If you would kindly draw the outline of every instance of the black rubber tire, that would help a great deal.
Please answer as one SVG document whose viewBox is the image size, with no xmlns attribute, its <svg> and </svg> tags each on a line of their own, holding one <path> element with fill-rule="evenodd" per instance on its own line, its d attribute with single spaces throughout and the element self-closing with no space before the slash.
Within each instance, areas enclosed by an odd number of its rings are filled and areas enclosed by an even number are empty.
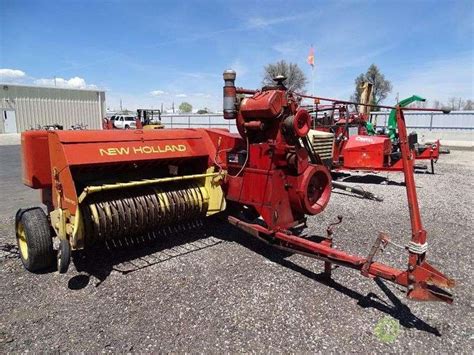
<svg viewBox="0 0 474 355">
<path fill-rule="evenodd" d="M 130 129 L 130 126 L 129 125 L 125 125 L 125 129 Z"/>
<path fill-rule="evenodd" d="M 44 211 L 39 207 L 34 208 L 19 210 L 16 216 L 16 236 L 20 257 L 23 264 L 26 269 L 31 272 L 38 272 L 50 268 L 54 265 L 54 256 L 53 243 L 50 224 Z M 26 244 L 27 252 L 26 259 L 20 245 L 20 233 L 22 229 L 26 238 Z"/>
<path fill-rule="evenodd" d="M 67 240 L 60 240 L 59 251 L 58 249 L 57 258 L 57 264 L 58 272 L 61 273 L 66 273 L 68 269 L 70 262 L 71 255 L 71 251 L 69 243 Z"/>
</svg>

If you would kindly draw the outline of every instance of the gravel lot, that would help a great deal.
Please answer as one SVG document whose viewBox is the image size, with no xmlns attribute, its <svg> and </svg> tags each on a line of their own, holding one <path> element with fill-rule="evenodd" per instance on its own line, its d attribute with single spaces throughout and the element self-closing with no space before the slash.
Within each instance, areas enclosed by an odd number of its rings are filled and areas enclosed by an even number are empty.
<svg viewBox="0 0 474 355">
<path fill-rule="evenodd" d="M 473 353 L 473 326 L 472 217 L 474 189 L 473 152 L 454 151 L 441 157 L 435 176 L 417 173 L 416 178 L 424 223 L 429 235 L 430 246 L 428 258 L 438 269 L 457 280 L 453 305 L 409 302 L 395 285 L 363 278 L 356 271 L 340 268 L 333 272 L 333 281 L 325 283 L 320 274 L 323 263 L 305 257 L 278 252 L 219 221 L 206 221 L 203 228 L 127 251 L 95 250 L 85 257 L 77 257 L 67 274 L 47 273 L 37 275 L 26 272 L 21 265 L 14 239 L 13 216 L 17 208 L 38 204 L 39 193 L 21 186 L 19 146 L 0 146 L 0 353 L 11 351 L 76 351 L 147 352 L 152 351 L 227 352 L 300 352 L 304 351 L 361 352 Z M 408 239 L 410 232 L 405 192 L 400 173 L 345 177 L 349 181 L 385 197 L 384 203 L 365 200 L 335 192 L 324 214 L 310 218 L 311 233 L 323 235 L 326 228 L 340 214 L 345 217 L 335 234 L 336 245 L 355 253 L 366 255 L 379 231 L 387 231 L 398 244 Z M 379 259 L 397 265 L 406 265 L 405 253 L 390 246 Z M 393 331 L 393 337 L 387 340 L 383 335 Z M 384 323 L 388 331 L 379 332 Z"/>
</svg>

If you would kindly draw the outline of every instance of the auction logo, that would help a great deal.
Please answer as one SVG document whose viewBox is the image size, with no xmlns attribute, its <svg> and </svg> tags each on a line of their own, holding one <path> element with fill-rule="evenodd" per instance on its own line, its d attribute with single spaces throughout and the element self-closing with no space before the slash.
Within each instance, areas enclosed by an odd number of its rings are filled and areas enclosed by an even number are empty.
<svg viewBox="0 0 474 355">
<path fill-rule="evenodd" d="M 398 321 L 389 316 L 386 316 L 379 320 L 374 329 L 374 333 L 377 338 L 382 342 L 387 343 L 391 343 L 395 341 L 399 334 L 400 330 L 400 325 Z"/>
</svg>

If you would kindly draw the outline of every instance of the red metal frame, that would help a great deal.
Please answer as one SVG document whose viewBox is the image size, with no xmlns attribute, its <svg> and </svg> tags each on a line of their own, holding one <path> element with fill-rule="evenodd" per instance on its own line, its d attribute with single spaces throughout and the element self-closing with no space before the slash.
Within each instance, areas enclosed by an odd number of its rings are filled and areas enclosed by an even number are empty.
<svg viewBox="0 0 474 355">
<path fill-rule="evenodd" d="M 332 239 L 330 235 L 321 242 L 316 242 L 294 234 L 287 230 L 279 228 L 275 225 L 267 227 L 258 223 L 250 223 L 233 216 L 227 217 L 230 223 L 276 247 L 319 259 L 325 261 L 325 273 L 330 276 L 332 263 L 352 268 L 361 271 L 362 275 L 369 277 L 379 277 L 391 281 L 407 288 L 407 297 L 414 300 L 427 301 L 440 301 L 451 303 L 453 298 L 449 293 L 440 289 L 454 287 L 455 281 L 448 278 L 429 264 L 426 259 L 427 234 L 422 224 L 418 203 L 413 169 L 415 156 L 413 151 L 409 149 L 408 137 L 402 108 L 396 106 L 401 154 L 401 162 L 406 184 L 406 190 L 411 223 L 412 234 L 410 243 L 406 248 L 409 254 L 407 270 L 401 270 L 372 260 L 381 244 L 385 244 L 389 242 L 388 236 L 380 235 L 376 240 L 374 246 L 367 257 L 354 256 L 332 247 Z M 249 90 L 237 89 L 237 93 L 253 93 Z M 318 99 L 331 101 L 331 99 L 318 98 Z"/>
</svg>

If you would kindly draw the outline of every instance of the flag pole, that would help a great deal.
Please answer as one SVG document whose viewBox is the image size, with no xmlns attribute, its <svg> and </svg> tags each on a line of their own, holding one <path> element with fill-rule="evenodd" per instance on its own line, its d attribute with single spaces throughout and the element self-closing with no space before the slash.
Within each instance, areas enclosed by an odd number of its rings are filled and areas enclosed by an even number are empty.
<svg viewBox="0 0 474 355">
<path fill-rule="evenodd" d="M 314 48 L 313 44 L 311 44 L 310 51 L 307 58 L 307 62 L 311 67 L 311 72 L 312 90 L 312 96 L 315 96 L 315 88 L 314 69 Z M 316 102 L 317 101 L 313 100 L 313 112 L 316 116 Z"/>
<path fill-rule="evenodd" d="M 315 96 L 315 87 L 314 70 L 314 63 L 312 66 L 312 95 Z M 316 104 L 314 99 L 313 102 L 313 111 L 315 116 L 315 120 L 313 121 L 316 121 L 316 114 L 317 116 L 316 109 Z"/>
</svg>

